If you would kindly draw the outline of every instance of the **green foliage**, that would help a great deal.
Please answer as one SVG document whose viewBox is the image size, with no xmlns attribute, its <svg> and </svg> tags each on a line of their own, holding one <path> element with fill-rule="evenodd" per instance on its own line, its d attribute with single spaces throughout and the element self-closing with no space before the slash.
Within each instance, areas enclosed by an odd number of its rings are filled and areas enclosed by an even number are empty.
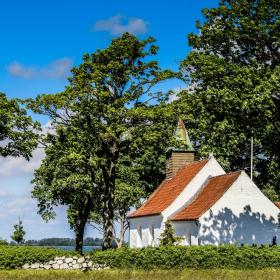
<svg viewBox="0 0 280 280">
<path fill-rule="evenodd" d="M 182 238 L 175 236 L 174 228 L 173 228 L 170 220 L 167 220 L 165 223 L 165 227 L 163 231 L 160 236 L 160 245 L 163 246 L 170 246 L 178 244 L 182 239 Z"/>
<path fill-rule="evenodd" d="M 12 237 L 11 235 L 11 239 L 18 243 L 19 244 L 24 243 L 24 238 L 25 232 L 23 228 L 22 222 L 19 218 L 18 224 L 14 225 L 14 231 Z"/>
<path fill-rule="evenodd" d="M 0 238 L 0 246 L 3 245 L 8 245 L 8 242 L 7 241 Z"/>
<path fill-rule="evenodd" d="M 57 256 L 69 256 L 74 255 L 74 253 L 55 249 L 45 248 L 39 247 L 17 246 L 0 246 L 0 269 L 7 269 L 20 268 L 26 263 L 32 264 L 33 263 L 41 263 L 46 262 L 53 259 Z"/>
<path fill-rule="evenodd" d="M 266 190 L 266 194 L 272 199 L 280 198 L 280 175 L 279 171 L 280 165 L 280 94 L 280 59 L 279 50 L 280 34 L 279 30 L 280 18 L 280 2 L 276 0 L 263 1 L 239 0 L 220 0 L 217 8 L 203 10 L 205 21 L 197 24 L 199 34 L 189 34 L 189 44 L 193 49 L 181 65 L 181 72 L 189 87 L 188 90 L 182 92 L 178 106 L 187 124 L 199 155 L 204 156 L 212 152 L 226 170 L 250 169 L 250 137 L 254 136 L 254 179 L 260 187 Z"/>
<path fill-rule="evenodd" d="M 0 93 L 0 141 L 5 144 L 0 146 L 0 156 L 12 156 L 16 157 L 21 156 L 25 157 L 28 161 L 32 155 L 32 151 L 37 145 L 37 135 L 35 131 L 40 127 L 38 122 L 33 123 L 32 119 L 27 114 L 25 109 L 21 107 L 15 99 L 7 99 L 4 93 Z"/>
<path fill-rule="evenodd" d="M 226 245 L 224 246 L 171 246 L 149 247 L 138 249 L 121 248 L 121 249 L 94 252 L 92 256 L 92 260 L 98 263 L 105 264 L 113 268 L 138 269 L 182 269 L 186 268 L 199 269 L 213 269 L 217 268 L 238 269 L 261 269 L 270 267 L 279 268 L 280 262 L 280 247 L 276 246 L 270 247 L 266 246 L 254 247 L 248 246 L 238 247 L 231 245 Z"/>
</svg>

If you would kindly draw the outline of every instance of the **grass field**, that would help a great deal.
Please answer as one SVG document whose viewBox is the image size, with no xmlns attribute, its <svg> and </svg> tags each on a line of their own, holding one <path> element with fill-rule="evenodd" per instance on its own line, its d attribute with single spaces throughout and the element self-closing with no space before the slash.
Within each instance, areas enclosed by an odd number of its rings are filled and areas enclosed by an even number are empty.
<svg viewBox="0 0 280 280">
<path fill-rule="evenodd" d="M 26 271 L 20 270 L 0 271 L 0 280 L 41 280 L 151 280 L 172 280 L 176 279 L 183 280 L 213 280 L 211 279 L 220 280 L 224 279 L 227 280 L 273 280 L 280 279 L 280 268 L 278 269 L 256 270 L 194 270 L 174 271 L 170 270 L 160 271 L 136 271 L 110 270 L 89 272 L 69 271 Z"/>
</svg>

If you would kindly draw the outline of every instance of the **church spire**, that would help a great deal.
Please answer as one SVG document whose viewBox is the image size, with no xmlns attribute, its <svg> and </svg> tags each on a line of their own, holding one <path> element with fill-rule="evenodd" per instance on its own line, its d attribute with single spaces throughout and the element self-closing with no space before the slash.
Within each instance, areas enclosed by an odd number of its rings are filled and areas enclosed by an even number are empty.
<svg viewBox="0 0 280 280">
<path fill-rule="evenodd" d="M 183 120 L 180 118 L 179 118 L 175 133 L 175 136 L 176 140 L 180 142 L 180 150 L 185 151 L 194 151 L 194 149 L 191 142 L 185 126 Z"/>
<path fill-rule="evenodd" d="M 167 156 L 168 156 L 166 168 L 166 178 L 169 179 L 173 177 L 178 171 L 181 168 L 185 165 L 194 161 L 195 159 L 195 152 L 189 137 L 186 129 L 184 123 L 181 118 L 179 118 L 177 126 L 174 135 L 176 139 L 179 143 L 179 147 L 178 148 L 174 148 L 174 147 L 169 148 Z"/>
</svg>

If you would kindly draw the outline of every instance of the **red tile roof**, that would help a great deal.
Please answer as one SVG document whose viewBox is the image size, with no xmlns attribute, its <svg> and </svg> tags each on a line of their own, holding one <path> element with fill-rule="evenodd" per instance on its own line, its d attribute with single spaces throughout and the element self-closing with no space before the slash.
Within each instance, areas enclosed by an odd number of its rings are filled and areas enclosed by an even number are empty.
<svg viewBox="0 0 280 280">
<path fill-rule="evenodd" d="M 276 201 L 278 202 L 274 202 L 274 203 L 280 210 L 280 201 Z"/>
<path fill-rule="evenodd" d="M 171 220 L 175 221 L 192 220 L 196 220 L 216 203 L 230 187 L 233 183 L 239 176 L 241 171 L 236 172 L 218 176 L 210 178 L 205 186 L 194 200 L 182 210 L 180 211 L 171 218 Z"/>
<path fill-rule="evenodd" d="M 175 176 L 170 179 L 164 180 L 160 185 L 143 205 L 138 209 L 130 214 L 129 218 L 154 215 L 158 215 L 170 205 L 198 173 L 205 165 L 209 160 L 202 160 L 200 161 L 196 161 L 192 163 L 187 164 L 180 169 Z"/>
</svg>

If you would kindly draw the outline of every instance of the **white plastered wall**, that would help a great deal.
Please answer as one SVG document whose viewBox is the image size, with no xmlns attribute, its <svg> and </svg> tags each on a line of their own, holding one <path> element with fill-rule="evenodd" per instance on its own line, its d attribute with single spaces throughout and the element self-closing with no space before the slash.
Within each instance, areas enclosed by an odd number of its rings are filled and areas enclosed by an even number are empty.
<svg viewBox="0 0 280 280">
<path fill-rule="evenodd" d="M 175 221 L 171 223 L 173 227 L 175 232 L 175 235 L 181 238 L 182 238 L 180 245 L 198 245 L 198 227 L 196 222 L 194 221 Z"/>
<path fill-rule="evenodd" d="M 221 198 L 213 205 L 211 209 L 204 213 L 199 220 L 199 237 L 201 244 L 215 244 L 215 245 L 228 243 L 235 244 L 271 244 L 273 236 L 277 236 L 278 244 L 280 239 L 278 224 L 279 209 L 265 196 L 251 180 L 247 174 L 242 171 L 240 176 L 237 179 Z"/>
<path fill-rule="evenodd" d="M 132 218 L 129 221 L 130 226 L 129 229 L 130 230 L 129 235 L 129 246 L 133 248 L 141 248 L 147 246 L 158 246 L 159 244 L 159 240 L 161 232 L 162 221 L 163 219 L 161 215 L 157 215 L 153 216 L 148 216 L 144 217 Z M 152 237 L 152 229 L 153 227 L 154 235 L 154 240 Z"/>
</svg>

